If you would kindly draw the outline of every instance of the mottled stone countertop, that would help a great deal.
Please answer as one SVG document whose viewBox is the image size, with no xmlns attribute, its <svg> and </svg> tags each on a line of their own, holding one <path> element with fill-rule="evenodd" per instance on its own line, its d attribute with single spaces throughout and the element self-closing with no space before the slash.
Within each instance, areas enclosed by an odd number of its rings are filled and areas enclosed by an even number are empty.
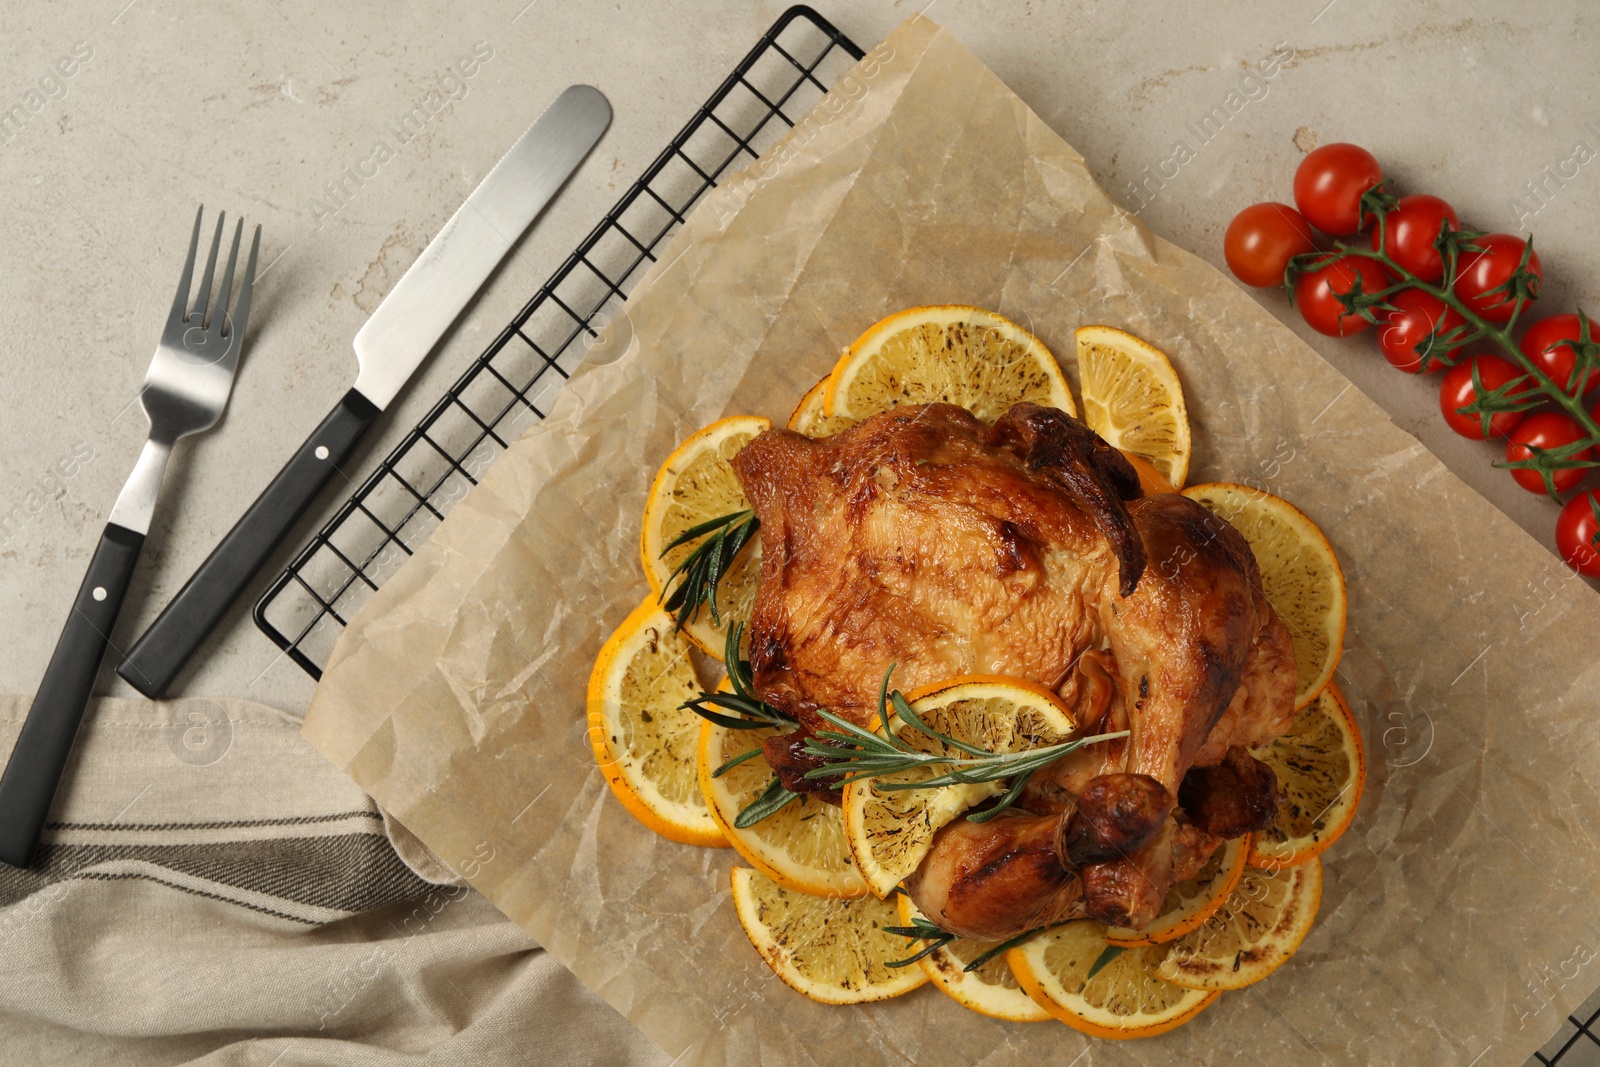
<svg viewBox="0 0 1600 1067">
<path fill-rule="evenodd" d="M 592 82 L 610 98 L 616 118 L 600 146 L 382 422 L 354 466 L 361 478 L 495 334 L 628 186 L 785 7 L 781 0 L 502 0 L 469 4 L 268 2 L 204 6 L 161 0 L 74 0 L 5 8 L 0 21 L 0 381 L 4 450 L 0 454 L 0 692 L 29 692 L 37 683 L 104 519 L 146 432 L 134 400 L 161 327 L 196 203 L 240 213 L 264 226 L 264 271 L 233 401 L 217 429 L 181 445 L 115 641 L 122 645 L 146 625 L 354 378 L 351 337 L 418 251 L 521 130 L 570 82 Z M 1600 8 L 1574 0 L 1537 4 L 1482 0 L 1137 3 L 1132 0 L 936 0 L 927 7 L 1086 158 L 1102 185 L 1154 231 L 1220 266 L 1222 232 L 1237 209 L 1259 199 L 1290 199 L 1291 173 L 1306 148 L 1338 139 L 1367 145 L 1406 190 L 1442 194 L 1477 229 L 1536 232 L 1550 310 L 1600 309 Z M 1557 509 L 1490 466 L 1494 449 L 1455 437 L 1438 418 L 1435 381 L 1391 372 L 1369 336 L 1340 342 L 1309 332 L 1271 290 L 1257 295 L 1448 465 L 1548 547 Z M 298 712 L 313 684 L 256 630 L 241 602 L 180 684 L 183 692 L 246 697 Z M 865 0 L 818 5 L 851 38 L 868 47 L 923 4 Z M 301 541 L 344 497 L 334 490 L 301 529 Z M 1269 80 L 1245 75 L 1273 52 L 1288 55 Z M 106 666 L 102 691 L 131 692 Z M 428 120 L 396 129 L 419 106 Z"/>
</svg>

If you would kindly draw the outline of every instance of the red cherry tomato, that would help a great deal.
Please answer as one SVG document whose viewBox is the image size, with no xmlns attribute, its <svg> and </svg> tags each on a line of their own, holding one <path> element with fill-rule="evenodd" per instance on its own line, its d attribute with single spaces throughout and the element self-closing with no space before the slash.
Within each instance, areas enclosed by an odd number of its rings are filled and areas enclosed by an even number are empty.
<svg viewBox="0 0 1600 1067">
<path fill-rule="evenodd" d="M 1224 243 L 1225 258 L 1231 270 L 1243 283 L 1256 287 L 1281 286 L 1290 257 L 1314 250 L 1312 228 L 1301 213 L 1289 205 L 1275 202 L 1265 202 L 1245 208 L 1231 222 L 1226 232 Z"/>
<path fill-rule="evenodd" d="M 1436 339 L 1429 345 L 1428 338 L 1436 331 L 1441 334 L 1465 323 L 1461 315 L 1434 296 L 1417 289 L 1405 289 L 1388 298 L 1399 310 L 1388 313 L 1386 323 L 1379 329 L 1378 344 L 1385 358 L 1396 368 L 1410 374 L 1417 374 L 1423 370 L 1423 351 L 1429 354 L 1427 368 L 1429 372 L 1443 371 L 1459 352 L 1461 345 L 1448 348 Z"/>
<path fill-rule="evenodd" d="M 1525 355 L 1560 387 L 1567 389 L 1576 366 L 1576 354 L 1573 346 L 1580 342 L 1580 320 L 1578 315 L 1569 313 L 1550 317 L 1533 324 L 1522 338 L 1520 348 Z M 1600 366 L 1596 366 L 1578 388 L 1571 395 L 1581 395 L 1600 383 Z M 1590 323 L 1590 343 L 1600 342 L 1600 325 Z"/>
<path fill-rule="evenodd" d="M 1592 577 L 1600 577 L 1600 492 L 1589 490 L 1576 496 L 1565 505 L 1558 518 L 1555 530 L 1555 537 L 1558 550 L 1565 561 L 1580 573 Z"/>
<path fill-rule="evenodd" d="M 1361 292 L 1370 294 L 1385 289 L 1390 282 L 1387 273 L 1376 261 L 1358 256 L 1343 256 L 1328 264 L 1300 277 L 1295 284 L 1294 295 L 1295 304 L 1309 325 L 1319 332 L 1332 336 L 1349 336 L 1366 330 L 1371 324 L 1359 315 L 1350 314 L 1338 298 L 1349 294 L 1359 280 Z"/>
<path fill-rule="evenodd" d="M 1511 278 L 1519 266 L 1527 242 L 1508 234 L 1488 234 L 1473 241 L 1476 251 L 1462 251 L 1458 264 L 1458 274 L 1454 284 L 1454 292 L 1470 310 L 1490 322 L 1502 323 L 1510 319 L 1515 303 L 1514 295 L 1508 292 L 1493 292 Z M 1530 255 L 1528 267 L 1537 278 L 1542 280 L 1542 269 L 1538 254 Z M 1537 282 L 1532 295 L 1537 296 Z"/>
<path fill-rule="evenodd" d="M 1438 197 L 1425 194 L 1415 194 L 1400 198 L 1397 207 L 1390 211 L 1385 218 L 1385 249 L 1396 264 L 1430 285 L 1439 282 L 1443 275 L 1443 261 L 1435 245 L 1445 220 L 1453 231 L 1460 228 L 1458 216 L 1450 204 Z M 1378 233 L 1374 230 L 1371 241 L 1374 250 L 1378 250 Z"/>
<path fill-rule="evenodd" d="M 1383 180 L 1381 167 L 1371 153 L 1353 144 L 1335 143 L 1317 148 L 1307 155 L 1296 170 L 1293 183 L 1295 202 L 1302 214 L 1317 228 L 1333 236 L 1348 236 L 1357 232 L 1370 217 L 1363 219 L 1360 207 L 1360 197 Z"/>
<path fill-rule="evenodd" d="M 1463 361 L 1447 371 L 1441 384 L 1440 399 L 1441 412 L 1448 425 L 1461 436 L 1482 441 L 1488 436 L 1505 437 L 1523 420 L 1525 412 L 1500 412 L 1491 417 L 1490 435 L 1483 434 L 1481 416 L 1475 413 L 1462 413 L 1458 409 L 1474 402 L 1477 397 L 1473 382 L 1473 367 L 1477 368 L 1480 380 L 1487 393 L 1526 376 L 1522 370 L 1507 360 L 1493 355 L 1480 355 Z M 1525 385 L 1516 392 L 1526 391 Z"/>
<path fill-rule="evenodd" d="M 1534 456 L 1530 446 L 1545 450 L 1555 449 L 1585 439 L 1587 434 L 1581 425 L 1567 414 L 1556 411 L 1535 411 L 1522 420 L 1510 434 L 1506 450 L 1506 460 L 1511 461 L 1525 460 Z M 1576 486 L 1586 474 L 1586 468 L 1567 468 L 1550 472 L 1556 492 L 1563 492 Z M 1547 491 L 1544 479 L 1538 471 L 1527 469 L 1514 469 L 1510 472 L 1518 484 L 1531 492 L 1543 493 Z M 1572 458 L 1589 459 L 1593 449 L 1584 448 Z"/>
</svg>

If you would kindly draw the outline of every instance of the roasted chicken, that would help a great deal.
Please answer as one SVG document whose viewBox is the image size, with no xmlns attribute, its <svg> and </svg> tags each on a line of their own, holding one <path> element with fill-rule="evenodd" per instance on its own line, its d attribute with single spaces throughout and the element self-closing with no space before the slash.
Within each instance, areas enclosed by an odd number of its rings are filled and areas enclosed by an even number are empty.
<svg viewBox="0 0 1600 1067">
<path fill-rule="evenodd" d="M 1003 675 L 1040 683 L 1059 693 L 1084 735 L 1127 728 L 1129 737 L 1081 749 L 1035 775 L 1015 809 L 981 825 L 959 818 L 941 830 L 907 888 L 922 912 L 952 933 L 995 940 L 1077 915 L 1138 929 L 1154 919 L 1173 881 L 1194 875 L 1223 839 L 1270 825 L 1279 800 L 1273 774 L 1245 750 L 1282 734 L 1292 718 L 1296 673 L 1289 633 L 1264 597 L 1250 547 L 1230 525 L 1180 495 L 1141 493 L 1137 474 L 1121 454 L 1063 411 L 1020 403 L 989 427 L 959 407 L 933 404 L 890 410 L 827 439 L 773 429 L 750 442 L 734 460 L 734 469 L 761 523 L 763 555 L 748 641 L 754 684 L 762 698 L 797 718 L 799 730 L 768 742 L 765 755 L 788 787 L 826 794 L 826 787 L 802 775 L 817 762 L 801 750 L 821 708 L 867 725 L 887 667 L 901 690 L 969 674 Z"/>
</svg>

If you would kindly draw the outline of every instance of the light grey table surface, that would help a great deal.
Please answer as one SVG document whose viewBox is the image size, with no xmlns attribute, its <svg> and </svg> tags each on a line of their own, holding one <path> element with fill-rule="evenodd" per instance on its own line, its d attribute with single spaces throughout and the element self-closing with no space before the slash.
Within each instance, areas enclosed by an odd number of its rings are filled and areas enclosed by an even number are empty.
<svg viewBox="0 0 1600 1067">
<path fill-rule="evenodd" d="M 516 136 L 566 84 L 589 81 L 609 96 L 616 117 L 605 139 L 383 421 L 351 471 L 358 482 L 502 326 L 647 165 L 786 5 L 776 0 L 528 0 L 459 4 L 255 0 L 234 4 L 181 4 L 166 0 L 29 2 L 0 10 L 0 494 L 0 691 L 27 692 L 37 683 L 97 535 L 146 431 L 134 400 L 165 314 L 197 202 L 264 225 L 264 270 L 232 405 L 216 430 L 180 445 L 115 644 L 140 632 L 354 378 L 353 334 L 423 245 Z M 1404 189 L 1442 194 L 1478 229 L 1533 229 L 1545 268 L 1547 310 L 1600 309 L 1600 161 L 1571 166 L 1577 144 L 1600 152 L 1600 8 L 1575 0 L 1539 4 L 1494 0 L 1137 3 L 1132 0 L 937 0 L 927 7 L 1084 156 L 1103 186 L 1159 234 L 1220 266 L 1222 234 L 1233 212 L 1256 199 L 1287 199 L 1301 144 L 1351 139 L 1373 150 Z M 1339 342 L 1305 330 L 1274 291 L 1258 296 L 1456 472 L 1548 546 L 1556 510 L 1489 465 L 1493 449 L 1454 437 L 1437 417 L 1436 382 L 1392 373 L 1368 336 Z M 247 614 L 263 575 L 179 684 L 184 693 L 239 696 L 300 711 L 313 684 L 256 631 Z M 868 47 L 925 1 L 820 3 L 820 11 Z M 1251 92 L 1217 135 L 1202 143 L 1190 127 L 1242 88 Z M 1240 85 L 1245 68 L 1286 45 L 1294 56 L 1264 87 Z M 400 144 L 390 126 L 434 92 L 438 106 L 418 135 Z M 1130 189 L 1171 158 L 1182 140 L 1194 158 L 1140 197 Z M 301 528 L 301 541 L 344 497 L 336 488 Z M 102 691 L 132 692 L 106 666 Z M 450 74 L 468 56 L 478 60 L 469 79 Z M 393 157 L 372 165 L 380 139 Z"/>
</svg>

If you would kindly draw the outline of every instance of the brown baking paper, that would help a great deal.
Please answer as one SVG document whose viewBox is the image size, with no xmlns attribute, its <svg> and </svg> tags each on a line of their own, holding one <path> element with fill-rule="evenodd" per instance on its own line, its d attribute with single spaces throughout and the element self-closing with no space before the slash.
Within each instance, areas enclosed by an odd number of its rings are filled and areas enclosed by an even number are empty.
<svg viewBox="0 0 1600 1067">
<path fill-rule="evenodd" d="M 1467 488 L 1358 390 L 1217 270 L 1150 234 L 1095 186 L 1082 159 L 962 46 L 925 17 L 904 23 L 764 158 L 705 198 L 626 305 L 634 343 L 621 360 L 577 373 L 548 418 L 515 444 L 345 630 L 305 721 L 307 737 L 577 975 L 682 1063 L 1521 1064 L 1600 980 L 1597 706 L 1600 600 L 1507 518 Z M 1295 959 L 1261 984 L 1229 994 L 1178 1032 L 1139 1042 L 1097 1042 L 1059 1024 L 1006 1024 L 966 1011 L 930 987 L 877 1006 L 816 1005 L 776 981 L 743 936 L 728 898 L 733 852 L 680 846 L 653 836 L 610 797 L 585 739 L 585 684 L 598 647 L 646 592 L 638 558 L 639 515 L 657 465 L 692 430 L 732 412 L 783 418 L 861 329 L 901 307 L 965 302 L 999 309 L 1066 355 L 1079 324 L 1117 324 L 1169 352 L 1184 382 L 1195 433 L 1194 482 L 1223 479 L 1259 484 L 1303 507 L 1336 546 L 1349 583 L 1349 626 L 1339 680 L 1366 733 L 1370 778 L 1355 826 L 1328 854 L 1320 918 Z"/>
</svg>

